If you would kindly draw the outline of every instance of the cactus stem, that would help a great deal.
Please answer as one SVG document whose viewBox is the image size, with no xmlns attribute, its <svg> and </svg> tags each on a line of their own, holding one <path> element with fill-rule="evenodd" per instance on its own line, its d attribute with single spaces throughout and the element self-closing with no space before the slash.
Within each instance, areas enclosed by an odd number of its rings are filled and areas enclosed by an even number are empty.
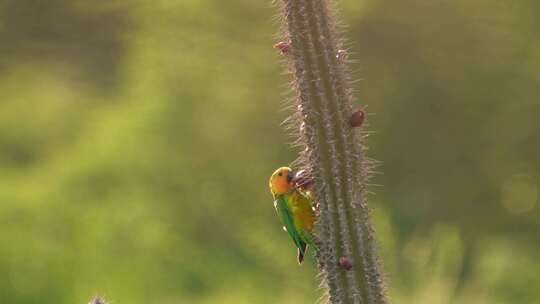
<svg viewBox="0 0 540 304">
<path fill-rule="evenodd" d="M 329 303 L 386 303 L 381 273 L 376 252 L 373 230 L 370 223 L 366 199 L 366 181 L 370 163 L 363 156 L 364 151 L 360 138 L 355 135 L 353 127 L 360 126 L 364 119 L 364 112 L 352 112 L 352 85 L 344 63 L 347 54 L 340 48 L 335 34 L 336 29 L 326 0 L 283 0 L 284 31 L 285 41 L 291 41 L 288 45 L 288 57 L 294 77 L 293 87 L 297 93 L 295 112 L 289 122 L 298 134 L 297 144 L 304 147 L 297 162 L 311 176 L 318 212 L 318 217 L 315 229 L 319 250 L 317 254 L 318 262 L 327 291 Z"/>
</svg>

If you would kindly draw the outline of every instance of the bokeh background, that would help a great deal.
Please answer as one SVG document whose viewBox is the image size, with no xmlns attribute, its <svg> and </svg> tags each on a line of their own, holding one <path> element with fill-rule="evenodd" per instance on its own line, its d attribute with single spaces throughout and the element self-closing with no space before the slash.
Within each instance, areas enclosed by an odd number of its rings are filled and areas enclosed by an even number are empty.
<svg viewBox="0 0 540 304">
<path fill-rule="evenodd" d="M 97 292 L 115 303 L 314 303 L 320 296 L 313 259 L 299 268 L 291 242 L 280 227 L 266 183 L 273 169 L 294 160 L 296 152 L 287 145 L 291 140 L 280 125 L 288 114 L 283 104 L 289 91 L 281 57 L 273 47 L 279 27 L 276 8 L 269 1 L 169 0 L 99 0 L 1 0 L 0 5 L 0 298 L 3 303 L 85 303 Z M 372 184 L 370 201 L 391 299 L 397 303 L 540 303 L 540 220 L 538 202 L 540 162 L 540 3 L 534 0 L 470 0 L 440 1 L 342 0 L 340 4 L 357 85 L 357 106 L 368 106 L 369 156 L 383 162 Z"/>
</svg>

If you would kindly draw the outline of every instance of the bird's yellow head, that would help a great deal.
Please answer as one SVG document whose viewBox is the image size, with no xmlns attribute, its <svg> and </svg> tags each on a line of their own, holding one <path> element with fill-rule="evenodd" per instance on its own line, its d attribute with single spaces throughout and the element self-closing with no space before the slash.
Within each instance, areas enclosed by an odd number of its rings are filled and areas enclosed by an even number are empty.
<svg viewBox="0 0 540 304">
<path fill-rule="evenodd" d="M 274 196 L 286 193 L 292 190 L 292 181 L 294 177 L 293 171 L 288 167 L 281 167 L 274 171 L 274 172 L 270 178 L 269 182 L 270 190 Z"/>
</svg>

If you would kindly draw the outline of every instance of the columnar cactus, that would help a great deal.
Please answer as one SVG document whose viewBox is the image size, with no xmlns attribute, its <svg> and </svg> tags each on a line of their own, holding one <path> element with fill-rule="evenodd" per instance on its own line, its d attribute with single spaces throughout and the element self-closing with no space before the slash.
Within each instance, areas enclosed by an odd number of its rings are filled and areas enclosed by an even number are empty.
<svg viewBox="0 0 540 304">
<path fill-rule="evenodd" d="M 297 142 L 302 148 L 296 165 L 308 171 L 315 181 L 313 187 L 318 210 L 318 216 L 315 231 L 319 249 L 317 259 L 327 294 L 328 303 L 386 303 L 382 277 L 366 199 L 366 181 L 371 163 L 364 156 L 364 149 L 354 121 L 359 120 L 353 116 L 351 81 L 345 66 L 346 54 L 341 48 L 336 32 L 335 19 L 327 1 L 323 0 L 280 0 L 283 19 L 283 42 L 276 45 L 288 59 L 294 80 L 293 84 L 296 94 L 294 115 L 289 121 L 291 129 L 297 131 Z"/>
</svg>

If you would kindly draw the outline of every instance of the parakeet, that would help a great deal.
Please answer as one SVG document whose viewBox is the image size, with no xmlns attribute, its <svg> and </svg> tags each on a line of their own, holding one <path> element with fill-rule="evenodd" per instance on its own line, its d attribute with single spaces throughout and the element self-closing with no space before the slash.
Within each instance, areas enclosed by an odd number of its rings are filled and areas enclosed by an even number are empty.
<svg viewBox="0 0 540 304">
<path fill-rule="evenodd" d="M 303 262 L 307 247 L 309 245 L 316 249 L 312 236 L 312 232 L 315 220 L 315 215 L 312 206 L 312 198 L 304 193 L 298 188 L 294 186 L 294 180 L 295 176 L 292 170 L 287 167 L 280 167 L 271 176 L 269 182 L 270 190 L 274 198 L 274 206 L 281 221 L 284 229 L 288 232 L 298 250 L 298 255 L 297 257 L 299 265 Z"/>
</svg>

